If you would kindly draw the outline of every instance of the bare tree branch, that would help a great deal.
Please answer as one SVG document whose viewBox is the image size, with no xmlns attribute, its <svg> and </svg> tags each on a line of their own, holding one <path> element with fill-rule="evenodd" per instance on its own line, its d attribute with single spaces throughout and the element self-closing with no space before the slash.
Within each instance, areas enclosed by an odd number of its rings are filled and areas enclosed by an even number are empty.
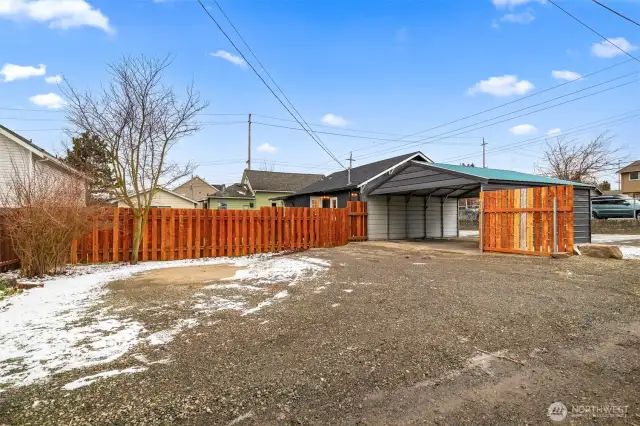
<svg viewBox="0 0 640 426">
<path fill-rule="evenodd" d="M 171 55 L 162 58 L 134 57 L 125 56 L 106 66 L 111 80 L 95 95 L 89 92 L 82 92 L 66 81 L 62 89 L 68 101 L 65 117 L 79 129 L 96 135 L 105 142 L 116 181 L 115 193 L 132 209 L 135 221 L 132 263 L 136 263 L 143 225 L 147 218 L 154 197 L 161 185 L 169 185 L 194 171 L 192 163 L 182 166 L 168 160 L 168 155 L 180 140 L 198 131 L 201 127 L 197 120 L 197 114 L 209 105 L 202 101 L 192 82 L 187 88 L 183 97 L 179 99 L 173 88 L 163 84 L 164 73 L 172 62 Z"/>
</svg>

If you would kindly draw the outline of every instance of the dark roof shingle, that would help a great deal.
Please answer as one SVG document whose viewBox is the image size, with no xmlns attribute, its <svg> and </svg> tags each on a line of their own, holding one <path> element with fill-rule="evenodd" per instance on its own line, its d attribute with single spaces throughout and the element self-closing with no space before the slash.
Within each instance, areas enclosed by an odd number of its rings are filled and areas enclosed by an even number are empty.
<svg viewBox="0 0 640 426">
<path fill-rule="evenodd" d="M 619 173 L 627 173 L 631 172 L 640 171 L 640 160 L 637 160 L 628 165 L 620 170 L 619 169 Z"/>
<path fill-rule="evenodd" d="M 309 194 L 323 192 L 329 192 L 342 190 L 356 187 L 362 183 L 381 173 L 399 163 L 418 154 L 425 156 L 419 151 L 408 154 L 405 154 L 356 167 L 351 169 L 351 184 L 348 183 L 348 171 L 344 170 L 334 173 L 296 192 L 296 194 Z"/>
<path fill-rule="evenodd" d="M 294 192 L 307 186 L 323 178 L 325 175 L 317 174 L 289 173 L 252 170 L 246 170 L 245 173 L 251 187 L 255 191 L 272 191 L 276 192 L 283 191 L 289 191 Z"/>
<path fill-rule="evenodd" d="M 224 190 L 216 192 L 215 194 L 210 194 L 208 198 L 235 198 L 250 199 L 254 199 L 254 196 L 250 189 L 245 185 L 238 183 L 226 186 Z"/>
</svg>

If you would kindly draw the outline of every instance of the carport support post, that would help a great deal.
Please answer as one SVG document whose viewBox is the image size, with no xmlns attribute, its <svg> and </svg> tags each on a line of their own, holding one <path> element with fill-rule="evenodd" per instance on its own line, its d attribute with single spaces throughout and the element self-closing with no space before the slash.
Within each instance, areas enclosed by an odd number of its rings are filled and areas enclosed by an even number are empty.
<svg viewBox="0 0 640 426">
<path fill-rule="evenodd" d="M 424 198 L 424 239 L 428 238 L 427 237 L 427 213 L 428 199 L 426 195 Z"/>
<path fill-rule="evenodd" d="M 445 197 L 440 197 L 441 203 L 440 214 L 441 212 L 441 239 L 445 238 L 444 237 L 444 205 Z"/>
<path fill-rule="evenodd" d="M 557 251 L 557 203 L 557 199 L 558 198 L 554 197 L 553 202 L 553 252 L 556 253 Z"/>
</svg>

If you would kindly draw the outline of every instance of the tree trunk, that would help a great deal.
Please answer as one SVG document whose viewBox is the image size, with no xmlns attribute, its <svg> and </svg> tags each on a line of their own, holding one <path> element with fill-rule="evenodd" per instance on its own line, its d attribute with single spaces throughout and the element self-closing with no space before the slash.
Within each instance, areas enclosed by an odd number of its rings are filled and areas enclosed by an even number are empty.
<svg viewBox="0 0 640 426">
<path fill-rule="evenodd" d="M 133 241 L 131 258 L 129 263 L 133 265 L 138 264 L 139 250 L 142 238 L 143 225 L 143 221 L 144 215 L 134 213 Z"/>
</svg>

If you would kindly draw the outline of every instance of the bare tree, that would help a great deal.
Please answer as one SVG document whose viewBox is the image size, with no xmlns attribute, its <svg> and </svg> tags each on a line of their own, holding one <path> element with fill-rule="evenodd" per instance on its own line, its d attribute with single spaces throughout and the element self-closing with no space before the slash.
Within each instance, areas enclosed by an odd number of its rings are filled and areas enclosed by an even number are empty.
<svg viewBox="0 0 640 426">
<path fill-rule="evenodd" d="M 271 172 L 275 171 L 275 163 L 269 163 L 265 160 L 263 160 L 263 161 L 260 165 L 260 171 L 266 171 Z"/>
<path fill-rule="evenodd" d="M 612 138 L 606 131 L 585 144 L 559 137 L 547 141 L 545 150 L 543 154 L 543 165 L 537 168 L 542 174 L 564 180 L 595 184 L 599 174 L 610 170 L 617 165 L 617 154 L 619 150 L 610 146 Z"/>
<path fill-rule="evenodd" d="M 67 81 L 62 89 L 68 100 L 66 118 L 81 130 L 97 136 L 104 142 L 110 164 L 115 176 L 115 194 L 131 208 L 135 220 L 131 264 L 138 262 L 138 251 L 142 237 L 143 224 L 147 219 L 153 198 L 161 186 L 168 186 L 193 172 L 194 168 L 191 163 L 181 166 L 168 160 L 167 155 L 181 139 L 198 131 L 200 127 L 195 116 L 209 105 L 203 102 L 192 84 L 187 88 L 184 98 L 180 101 L 173 88 L 163 85 L 163 74 L 171 63 L 170 57 L 157 59 L 140 56 L 136 57 L 124 57 L 107 65 L 111 81 L 96 94 L 78 90 Z"/>
</svg>

